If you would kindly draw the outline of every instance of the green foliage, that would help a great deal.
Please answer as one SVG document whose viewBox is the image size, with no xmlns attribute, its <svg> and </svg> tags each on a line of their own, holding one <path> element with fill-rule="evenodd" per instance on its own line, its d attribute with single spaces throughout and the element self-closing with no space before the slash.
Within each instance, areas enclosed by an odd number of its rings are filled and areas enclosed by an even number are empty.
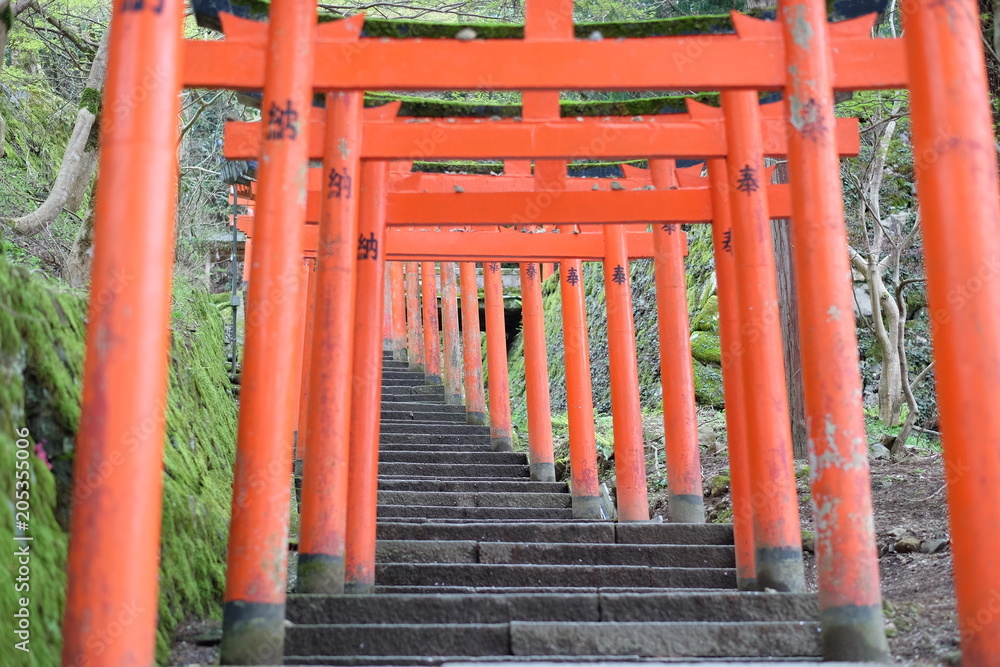
<svg viewBox="0 0 1000 667">
<path fill-rule="evenodd" d="M 80 416 L 80 381 L 83 367 L 86 302 L 81 293 L 68 291 L 0 258 L 0 470 L 14 470 L 15 429 L 28 428 L 32 439 L 31 472 L 32 487 L 30 532 L 34 548 L 31 564 L 32 654 L 15 656 L 10 641 L 0 645 L 0 664 L 47 667 L 59 663 L 61 618 L 66 586 L 65 568 L 70 481 L 75 435 Z M 223 346 L 223 322 L 209 295 L 180 280 L 175 291 L 169 394 L 167 409 L 159 618 L 157 648 L 160 664 L 166 661 L 173 630 L 185 618 L 216 616 L 221 609 L 236 427 L 236 406 L 229 390 Z M 15 608 L 12 565 L 0 569 L 0 614 L 9 619 Z M 0 540 L 11 545 L 14 532 L 13 503 L 7 502 L 8 511 L 0 513 Z M 13 474 L 0 476 L 0 496 L 13 499 Z M 52 465 L 52 471 L 34 453 L 35 442 L 43 448 Z"/>
<path fill-rule="evenodd" d="M 96 116 L 99 112 L 101 103 L 101 91 L 91 88 L 85 88 L 81 96 L 80 108 L 86 108 L 93 114 Z"/>
</svg>

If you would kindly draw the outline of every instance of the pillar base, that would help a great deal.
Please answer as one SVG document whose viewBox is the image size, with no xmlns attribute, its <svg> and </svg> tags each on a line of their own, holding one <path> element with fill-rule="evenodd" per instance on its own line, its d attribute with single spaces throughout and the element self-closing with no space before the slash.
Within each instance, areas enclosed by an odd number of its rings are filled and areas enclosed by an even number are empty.
<svg viewBox="0 0 1000 667">
<path fill-rule="evenodd" d="M 756 553 L 757 583 L 759 590 L 770 589 L 781 592 L 805 592 L 804 570 L 802 552 L 801 548 L 791 547 L 776 547 L 774 548 L 757 548 Z"/>
<path fill-rule="evenodd" d="M 703 497 L 699 495 L 687 494 L 680 494 L 676 495 L 670 495 L 668 507 L 670 520 L 671 523 L 704 523 L 706 518 Z"/>
<path fill-rule="evenodd" d="M 425 385 L 442 385 L 443 383 L 442 379 L 440 375 L 431 375 L 425 374 Z"/>
<path fill-rule="evenodd" d="M 393 349 L 393 356 L 392 354 L 393 361 L 402 362 L 408 361 L 407 349 Z"/>
<path fill-rule="evenodd" d="M 374 593 L 375 586 L 374 582 L 345 582 L 344 591 L 345 594 L 358 595 L 366 595 Z"/>
<path fill-rule="evenodd" d="M 550 462 L 544 462 L 542 463 L 534 463 L 530 464 L 530 478 L 532 481 L 547 482 L 556 482 L 554 463 Z"/>
<path fill-rule="evenodd" d="M 223 610 L 223 630 L 220 651 L 220 665 L 274 665 L 283 663 L 285 620 L 285 604 L 273 604 L 232 601 L 225 603 Z"/>
<path fill-rule="evenodd" d="M 839 607 L 823 609 L 820 613 L 822 652 L 824 660 L 831 661 L 858 662 L 891 662 L 884 630 L 882 605 L 863 606 L 847 605 Z"/>
<path fill-rule="evenodd" d="M 495 437 L 491 437 L 491 449 L 495 452 L 509 452 L 513 451 L 512 437 Z"/>
<path fill-rule="evenodd" d="M 473 425 L 488 426 L 490 422 L 487 414 L 482 412 L 466 412 L 466 424 Z"/>
<path fill-rule="evenodd" d="M 408 367 L 408 371 L 411 372 L 423 374 L 424 372 L 424 368 L 422 364 L 410 363 Z"/>
<path fill-rule="evenodd" d="M 298 556 L 297 569 L 297 581 L 296 592 L 306 594 L 317 594 L 338 595 L 344 592 L 345 565 L 343 556 L 332 556 L 324 554 L 307 554 L 299 552 Z"/>
<path fill-rule="evenodd" d="M 741 591 L 757 591 L 761 590 L 758 586 L 756 578 L 746 578 L 737 576 L 737 589 Z"/>
<path fill-rule="evenodd" d="M 572 502 L 573 518 L 583 520 L 606 520 L 607 518 L 602 509 L 600 496 L 582 496 L 572 495 Z"/>
<path fill-rule="evenodd" d="M 444 402 L 448 405 L 462 405 L 464 401 L 461 394 L 447 394 L 446 392 Z"/>
</svg>

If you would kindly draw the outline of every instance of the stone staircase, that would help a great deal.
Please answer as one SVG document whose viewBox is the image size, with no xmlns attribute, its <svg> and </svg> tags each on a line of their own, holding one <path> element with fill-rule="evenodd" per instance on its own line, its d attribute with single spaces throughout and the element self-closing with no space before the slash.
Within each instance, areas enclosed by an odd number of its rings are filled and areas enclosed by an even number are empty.
<svg viewBox="0 0 1000 667">
<path fill-rule="evenodd" d="M 286 665 L 429 665 L 460 661 L 577 661 L 710 658 L 787 659 L 817 657 L 820 647 L 816 596 L 809 594 L 746 593 L 736 592 L 731 525 L 625 524 L 574 521 L 567 484 L 530 482 L 525 454 L 490 452 L 488 427 L 465 425 L 465 407 L 444 404 L 442 387 L 423 385 L 423 376 L 388 358 L 384 361 L 376 593 L 368 596 L 290 595 L 287 604 Z"/>
</svg>

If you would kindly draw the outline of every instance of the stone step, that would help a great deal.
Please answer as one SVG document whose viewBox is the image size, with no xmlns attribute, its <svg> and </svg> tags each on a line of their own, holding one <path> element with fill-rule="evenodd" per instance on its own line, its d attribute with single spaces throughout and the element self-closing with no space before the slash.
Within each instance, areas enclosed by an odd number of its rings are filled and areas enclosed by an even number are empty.
<svg viewBox="0 0 1000 667">
<path fill-rule="evenodd" d="M 388 491 L 402 491 L 460 493 L 496 493 L 500 494 L 521 493 L 569 493 L 568 484 L 561 482 L 533 482 L 528 479 L 522 478 L 503 480 L 490 479 L 478 480 L 470 479 L 400 478 L 389 476 L 380 476 L 378 489 Z"/>
<path fill-rule="evenodd" d="M 819 632 L 817 623 L 780 622 L 707 623 L 703 622 L 655 623 L 575 623 L 514 621 L 495 624 L 383 624 L 293 625 L 287 628 L 285 647 L 287 655 L 357 656 L 364 655 L 490 656 L 507 655 L 534 656 L 603 656 L 760 658 L 778 656 L 815 656 L 819 654 Z"/>
<path fill-rule="evenodd" d="M 405 451 L 416 452 L 489 452 L 493 451 L 489 445 L 479 444 L 480 445 L 448 444 L 444 445 L 438 444 L 417 444 L 395 443 L 384 443 L 380 445 L 380 451 L 395 451 L 400 452 Z"/>
<path fill-rule="evenodd" d="M 452 413 L 466 415 L 466 409 L 464 405 L 458 405 L 409 401 L 395 401 L 388 405 L 383 405 L 381 410 L 405 411 L 414 412 L 439 413 Z"/>
<path fill-rule="evenodd" d="M 531 586 L 592 587 L 616 586 L 621 587 L 699 588 L 736 588 L 735 570 L 722 568 L 684 568 L 629 566 L 596 566 L 580 567 L 569 565 L 542 565 L 458 564 L 385 563 L 376 566 L 376 580 L 381 585 L 431 586 L 436 585 L 487 587 Z"/>
<path fill-rule="evenodd" d="M 379 595 L 436 595 L 440 594 L 457 595 L 477 595 L 482 597 L 499 595 L 528 594 L 560 595 L 565 594 L 601 594 L 605 593 L 614 594 L 658 593 L 667 594 L 676 594 L 680 591 L 689 592 L 732 592 L 731 588 L 717 589 L 691 588 L 687 589 L 646 587 L 587 587 L 543 586 L 485 587 L 437 585 L 431 586 L 376 586 L 374 592 Z"/>
<path fill-rule="evenodd" d="M 464 411 L 460 412 L 417 412 L 405 410 L 393 410 L 391 407 L 387 409 L 383 404 L 380 414 L 380 418 L 384 427 L 388 423 L 405 423 L 424 422 L 437 424 L 442 423 L 449 424 L 454 423 L 466 425 L 466 415 Z M 450 406 L 436 406 L 439 407 L 452 407 Z"/>
<path fill-rule="evenodd" d="M 407 403 L 417 401 L 430 406 L 444 406 L 444 399 L 443 388 L 439 391 L 414 391 L 410 388 L 392 387 L 383 387 L 381 393 L 381 400 L 383 404 L 399 402 Z M 427 389 L 438 389 L 435 387 L 428 387 Z M 419 389 L 424 389 L 424 387 L 419 387 Z"/>
<path fill-rule="evenodd" d="M 385 422 L 381 424 L 380 432 L 384 434 L 422 434 L 474 436 L 485 436 L 488 440 L 490 433 L 489 426 L 470 425 L 463 422 L 458 423 L 448 422 L 444 423 L 433 421 L 420 421 L 408 420 L 404 422 Z"/>
<path fill-rule="evenodd" d="M 404 387 L 427 386 L 441 386 L 439 385 L 426 385 L 423 374 L 413 373 L 407 373 L 405 377 L 388 377 L 382 376 L 381 385 L 384 389 L 388 387 Z"/>
<path fill-rule="evenodd" d="M 388 463 L 428 463 L 449 464 L 506 465 L 525 466 L 529 464 L 526 454 L 511 452 L 464 452 L 386 451 L 380 450 L 380 461 Z"/>
<path fill-rule="evenodd" d="M 455 507 L 467 507 L 554 508 L 561 509 L 570 508 L 572 500 L 568 493 L 507 493 L 485 492 L 475 493 L 447 492 L 398 491 L 380 490 L 378 494 L 378 505 L 446 506 Z"/>
<path fill-rule="evenodd" d="M 383 379 L 411 379 L 418 380 L 423 384 L 425 380 L 425 373 L 409 371 L 405 368 L 386 368 L 384 365 L 382 375 Z"/>
<path fill-rule="evenodd" d="M 379 504 L 376 515 L 380 518 L 399 518 L 412 517 L 428 519 L 493 520 L 532 520 L 537 519 L 564 520 L 573 518 L 572 509 L 511 507 L 476 507 L 385 505 Z"/>
<path fill-rule="evenodd" d="M 490 445 L 490 437 L 488 433 L 480 435 L 446 434 L 422 433 L 395 433 L 391 432 L 385 433 L 380 433 L 380 442 L 398 444 L 459 444 Z"/>
<path fill-rule="evenodd" d="M 396 540 L 471 540 L 479 542 L 533 542 L 629 544 L 724 545 L 733 546 L 732 526 L 727 524 L 628 524 L 604 522 L 570 522 L 531 524 L 519 522 L 491 523 L 486 522 L 457 524 L 442 522 L 414 523 L 386 521 L 378 523 L 378 538 Z"/>
<path fill-rule="evenodd" d="M 379 474 L 409 475 L 467 477 L 525 478 L 529 477 L 529 469 L 527 465 L 510 465 L 462 464 L 420 463 L 409 463 L 379 462 Z"/>
<path fill-rule="evenodd" d="M 406 541 L 380 540 L 377 545 L 378 562 L 415 563 L 465 563 L 599 565 L 637 565 L 657 567 L 735 568 L 735 555 L 733 547 L 717 546 L 666 545 L 577 544 L 521 543 L 496 543 L 468 541 Z"/>
<path fill-rule="evenodd" d="M 815 594 L 720 592 L 685 592 L 666 593 L 504 593 L 495 595 L 447 594 L 430 596 L 405 594 L 318 596 L 289 595 L 286 608 L 288 620 L 296 624 L 359 624 L 414 623 L 437 624 L 460 623 L 507 623 L 514 621 L 614 622 L 669 621 L 676 622 L 815 621 L 818 617 L 818 603 Z"/>
</svg>

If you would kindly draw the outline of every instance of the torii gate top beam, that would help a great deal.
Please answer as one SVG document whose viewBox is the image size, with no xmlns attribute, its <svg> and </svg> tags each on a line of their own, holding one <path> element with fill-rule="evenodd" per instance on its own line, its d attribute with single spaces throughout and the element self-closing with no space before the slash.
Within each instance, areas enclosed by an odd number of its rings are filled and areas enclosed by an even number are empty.
<svg viewBox="0 0 1000 667">
<path fill-rule="evenodd" d="M 319 25 L 315 54 L 314 88 L 320 91 L 345 90 L 623 90 L 652 89 L 721 90 L 739 88 L 782 90 L 786 82 L 784 45 L 779 24 L 732 13 L 736 34 L 591 40 L 571 39 L 522 40 L 390 39 L 359 38 L 364 19 L 362 15 Z M 183 84 L 188 87 L 258 90 L 263 88 L 267 25 L 223 14 L 224 41 L 187 40 L 184 47 Z M 906 88 L 907 72 L 901 39 L 871 39 L 874 15 L 830 25 L 835 90 Z"/>
</svg>

